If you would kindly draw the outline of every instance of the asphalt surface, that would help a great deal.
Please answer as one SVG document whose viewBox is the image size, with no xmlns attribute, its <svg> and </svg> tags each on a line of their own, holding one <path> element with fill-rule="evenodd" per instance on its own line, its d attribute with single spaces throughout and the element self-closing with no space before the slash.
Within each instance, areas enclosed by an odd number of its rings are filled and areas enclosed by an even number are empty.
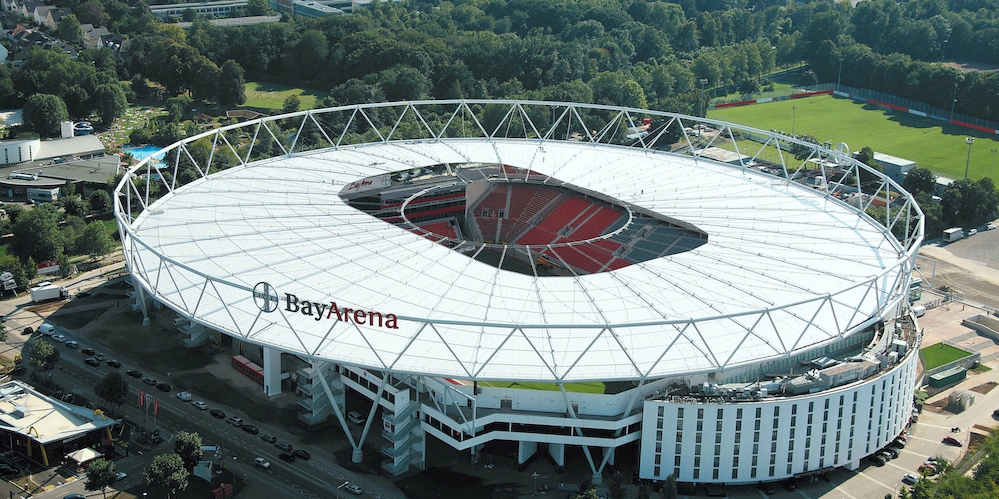
<svg viewBox="0 0 999 499">
<path fill-rule="evenodd" d="M 154 455 L 171 452 L 173 435 L 181 431 L 198 432 L 205 445 L 219 445 L 222 449 L 222 456 L 218 463 L 248 484 L 238 497 L 269 499 L 276 497 L 327 498 L 337 494 L 343 497 L 353 496 L 337 489 L 347 481 L 360 485 L 364 491 L 362 497 L 403 498 L 401 493 L 387 489 L 362 475 L 341 468 L 320 448 L 303 448 L 313 456 L 307 461 L 299 459 L 291 464 L 278 459 L 279 449 L 255 436 L 210 415 L 208 410 L 199 410 L 190 403 L 177 399 L 175 391 L 164 393 L 124 374 L 127 369 L 136 369 L 161 381 L 170 381 L 163 373 L 148 372 L 131 360 L 115 356 L 114 352 L 94 343 L 70 330 L 57 326 L 54 333 L 65 335 L 67 340 L 79 340 L 79 349 L 71 349 L 48 338 L 63 354 L 52 376 L 53 380 L 65 390 L 95 402 L 94 387 L 109 371 L 118 370 L 129 384 L 130 394 L 123 407 L 117 409 L 116 417 L 123 417 L 138 427 L 148 426 L 149 431 L 154 430 L 154 418 L 151 410 L 147 420 L 146 411 L 138 406 L 139 390 L 144 391 L 159 400 L 159 414 L 155 416 L 155 427 L 167 441 L 140 455 L 133 452 L 126 458 L 116 461 L 116 468 L 129 475 L 118 488 L 133 491 L 145 491 L 142 470 Z M 35 315 L 20 311 L 5 323 L 10 333 L 2 348 L 11 358 L 27 344 L 43 336 L 37 333 L 29 337 L 19 334 L 25 326 L 37 327 L 41 322 Z M 290 434 L 212 401 L 206 401 L 210 409 L 221 409 L 227 415 L 237 415 L 260 430 L 260 434 L 270 434 L 285 442 L 294 441 Z M 67 482 L 57 479 L 48 483 L 57 487 L 34 496 L 44 499 L 59 498 L 71 493 L 100 496 L 100 492 L 86 493 L 82 479 Z M 86 365 L 83 360 L 87 357 L 81 350 L 90 347 L 122 362 L 121 368 L 115 369 L 103 363 L 98 367 Z M 28 301 L 23 297 L 4 303 L 0 312 L 5 312 Z M 271 463 L 267 469 L 252 465 L 255 457 L 262 457 Z M 77 283 L 71 285 L 74 292 L 88 285 Z M 192 392 L 195 400 L 201 400 L 196 392 Z M 150 489 L 150 494 L 162 492 Z M 79 281 L 88 281 L 83 275 Z M 27 350 L 22 355 L 27 359 Z"/>
</svg>

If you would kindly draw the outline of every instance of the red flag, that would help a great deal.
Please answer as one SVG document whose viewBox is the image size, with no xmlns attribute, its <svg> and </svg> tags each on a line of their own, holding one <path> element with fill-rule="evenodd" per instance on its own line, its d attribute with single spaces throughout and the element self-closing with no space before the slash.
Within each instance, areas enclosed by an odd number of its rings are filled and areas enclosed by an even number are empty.
<svg viewBox="0 0 999 499">
<path fill-rule="evenodd" d="M 141 390 L 138 392 L 139 400 L 139 405 L 140 407 L 144 406 L 145 398 L 145 392 Z"/>
<path fill-rule="evenodd" d="M 159 405 L 159 401 L 158 399 L 154 399 L 153 404 L 154 402 L 154 414 L 157 414 L 158 416 Z"/>
</svg>

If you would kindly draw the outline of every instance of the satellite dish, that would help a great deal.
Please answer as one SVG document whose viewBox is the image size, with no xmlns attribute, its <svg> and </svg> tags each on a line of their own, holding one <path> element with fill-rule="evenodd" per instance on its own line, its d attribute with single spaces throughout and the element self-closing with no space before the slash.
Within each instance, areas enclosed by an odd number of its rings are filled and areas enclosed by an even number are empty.
<svg viewBox="0 0 999 499">
<path fill-rule="evenodd" d="M 836 161 L 839 166 L 846 166 L 847 159 L 851 157 L 851 153 L 848 145 L 844 142 L 840 142 L 834 147 L 833 151 L 838 154 Z"/>
</svg>

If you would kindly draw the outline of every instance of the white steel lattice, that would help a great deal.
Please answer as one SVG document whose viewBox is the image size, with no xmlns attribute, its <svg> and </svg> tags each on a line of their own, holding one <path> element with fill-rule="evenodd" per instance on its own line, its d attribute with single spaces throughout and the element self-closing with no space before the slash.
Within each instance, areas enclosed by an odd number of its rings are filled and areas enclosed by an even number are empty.
<svg viewBox="0 0 999 499">
<path fill-rule="evenodd" d="M 906 297 L 914 256 L 923 237 L 922 213 L 910 195 L 888 177 L 834 151 L 784 135 L 711 120 L 654 111 L 568 103 L 513 101 L 429 101 L 349 106 L 263 118 L 202 133 L 169 146 L 162 167 L 143 161 L 117 186 L 115 204 L 126 260 L 138 285 L 181 314 L 210 327 L 307 358 L 400 372 L 475 379 L 559 381 L 641 379 L 718 370 L 782 357 L 833 343 L 876 321 Z M 624 208 L 651 211 L 695 226 L 708 235 L 707 243 L 695 249 L 598 274 L 545 277 L 503 271 L 350 207 L 337 195 L 346 184 L 375 175 L 443 164 L 475 163 L 505 164 L 530 170 L 537 183 L 560 181 L 619 200 Z M 329 316 L 331 301 L 341 308 L 396 315 L 398 328 L 371 326 Z M 289 311 L 285 293 L 326 306 L 322 318 Z M 256 283 L 268 283 L 280 302 L 275 311 L 263 312 L 251 293 Z M 489 244 L 470 241 L 450 241 L 477 251 Z M 730 165 L 709 159 L 723 154 Z M 644 118 L 650 126 L 635 133 Z"/>
</svg>

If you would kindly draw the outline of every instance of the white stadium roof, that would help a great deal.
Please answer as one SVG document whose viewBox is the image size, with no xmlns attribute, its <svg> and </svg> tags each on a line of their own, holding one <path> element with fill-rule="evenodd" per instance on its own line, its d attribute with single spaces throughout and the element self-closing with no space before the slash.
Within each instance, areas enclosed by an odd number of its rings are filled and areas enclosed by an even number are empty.
<svg viewBox="0 0 999 499">
<path fill-rule="evenodd" d="M 692 144 L 688 154 L 668 154 L 641 147 L 508 137 L 437 140 L 386 140 L 282 155 L 227 169 L 173 190 L 137 216 L 128 219 L 126 203 L 135 211 L 141 190 L 125 189 L 118 220 L 131 220 L 124 252 L 138 283 L 174 309 L 216 329 L 303 356 L 378 369 L 476 379 L 558 381 L 632 379 L 708 371 L 785 356 L 831 342 L 878 318 L 897 301 L 908 280 L 910 244 L 904 247 L 868 217 L 830 195 L 778 177 L 698 158 Z M 471 162 L 499 163 L 525 168 L 692 225 L 707 233 L 707 243 L 692 250 L 601 273 L 578 276 L 539 277 L 498 269 L 351 207 L 338 195 L 344 185 L 371 176 L 418 167 Z M 339 307 L 397 315 L 397 329 L 337 320 L 328 308 L 332 301 Z M 250 291 L 259 283 L 268 283 L 280 298 L 280 306 L 267 314 Z M 288 311 L 285 294 L 326 306 L 325 315 Z"/>
</svg>

